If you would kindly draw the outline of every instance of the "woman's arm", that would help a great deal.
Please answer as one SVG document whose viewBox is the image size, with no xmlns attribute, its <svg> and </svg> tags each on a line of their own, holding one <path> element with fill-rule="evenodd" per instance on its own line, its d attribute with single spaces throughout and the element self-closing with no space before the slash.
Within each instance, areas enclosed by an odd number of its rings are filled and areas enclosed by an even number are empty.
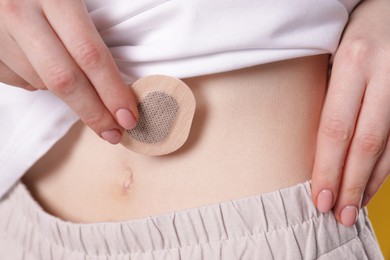
<svg viewBox="0 0 390 260">
<path fill-rule="evenodd" d="M 327 212 L 333 208 L 336 218 L 343 224 L 349 226 L 355 223 L 358 211 L 361 207 L 366 205 L 386 179 L 390 172 L 390 141 L 389 137 L 390 121 L 390 0 L 366 0 L 360 4 L 352 14 L 335 57 L 328 91 L 321 118 L 317 142 L 317 147 L 312 179 L 312 193 L 313 199 L 320 211 Z"/>
<path fill-rule="evenodd" d="M 134 127 L 138 113 L 134 97 L 130 90 L 122 81 L 112 56 L 91 21 L 83 1 L 79 0 L 0 0 L 0 81 L 11 85 L 20 86 L 30 90 L 39 89 L 49 89 L 63 100 L 79 115 L 81 119 L 99 135 L 106 140 L 112 143 L 119 143 L 123 129 L 130 129 Z"/>
</svg>

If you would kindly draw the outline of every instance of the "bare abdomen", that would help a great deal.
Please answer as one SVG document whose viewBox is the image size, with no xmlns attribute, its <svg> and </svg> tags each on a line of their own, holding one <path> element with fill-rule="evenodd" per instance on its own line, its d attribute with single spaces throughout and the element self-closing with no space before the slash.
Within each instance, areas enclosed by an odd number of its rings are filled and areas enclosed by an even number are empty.
<svg viewBox="0 0 390 260">
<path fill-rule="evenodd" d="M 190 208 L 271 191 L 296 184 L 309 179 L 311 175 L 319 119 L 326 88 L 328 55 L 320 55 L 257 66 L 237 71 L 193 78 L 184 80 L 193 91 L 197 102 L 197 107 L 189 139 L 183 147 L 173 154 L 159 157 L 150 157 L 130 152 L 120 145 L 113 146 L 101 140 L 91 131 L 79 123 L 38 162 L 27 173 L 24 180 L 35 197 L 49 213 L 74 222 L 92 222 L 124 220 L 143 217 L 181 209 Z"/>
</svg>

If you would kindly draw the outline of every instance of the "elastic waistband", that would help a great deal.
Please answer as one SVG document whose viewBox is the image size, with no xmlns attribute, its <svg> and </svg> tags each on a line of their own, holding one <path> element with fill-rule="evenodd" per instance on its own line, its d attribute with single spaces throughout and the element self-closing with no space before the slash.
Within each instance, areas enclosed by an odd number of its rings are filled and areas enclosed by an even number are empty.
<svg viewBox="0 0 390 260">
<path fill-rule="evenodd" d="M 19 182 L 0 204 L 0 229 L 12 236 L 26 247 L 41 244 L 40 248 L 49 248 L 46 250 L 63 250 L 72 251 L 85 255 L 108 255 L 139 254 L 162 250 L 174 250 L 180 248 L 231 240 L 238 240 L 242 237 L 279 233 L 285 230 L 296 232 L 297 227 L 307 224 L 306 230 L 313 226 L 313 222 L 330 221 L 339 229 L 345 227 L 338 227 L 333 215 L 322 214 L 316 210 L 311 200 L 310 183 L 306 182 L 292 187 L 252 197 L 234 200 L 212 205 L 155 216 L 123 222 L 87 224 L 77 224 L 64 221 L 46 213 L 30 195 L 25 186 Z M 339 242 L 347 241 L 357 234 L 356 230 L 345 228 L 345 232 L 340 236 Z"/>
</svg>

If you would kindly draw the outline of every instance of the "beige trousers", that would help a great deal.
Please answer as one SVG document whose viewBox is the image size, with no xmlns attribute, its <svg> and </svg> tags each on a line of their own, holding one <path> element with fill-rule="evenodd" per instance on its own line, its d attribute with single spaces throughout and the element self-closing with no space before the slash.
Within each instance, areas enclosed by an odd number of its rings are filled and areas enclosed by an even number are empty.
<svg viewBox="0 0 390 260">
<path fill-rule="evenodd" d="M 315 209 L 310 196 L 310 183 L 306 182 L 292 187 L 265 194 L 177 212 L 124 222 L 108 223 L 80 224 L 66 222 L 48 214 L 35 202 L 23 184 L 19 182 L 0 202 L 0 260 L 35 260 L 58 259 L 70 260 L 93 259 L 157 259 L 204 259 L 208 260 L 219 259 L 294 259 L 330 259 L 334 260 L 347 259 L 367 259 L 372 260 L 383 259 L 365 209 L 361 211 L 356 225 L 352 227 L 345 227 L 337 223 L 332 213 L 322 214 Z"/>
</svg>

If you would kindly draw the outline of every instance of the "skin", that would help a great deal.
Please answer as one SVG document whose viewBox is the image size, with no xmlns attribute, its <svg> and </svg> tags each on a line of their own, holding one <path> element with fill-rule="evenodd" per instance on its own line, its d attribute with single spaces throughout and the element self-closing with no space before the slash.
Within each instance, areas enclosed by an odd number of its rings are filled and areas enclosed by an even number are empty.
<svg viewBox="0 0 390 260">
<path fill-rule="evenodd" d="M 390 167 L 390 146 L 389 142 L 390 116 L 390 43 L 389 24 L 390 2 L 385 0 L 369 0 L 363 2 L 354 12 L 346 29 L 333 63 L 333 69 L 320 123 L 315 160 L 312 178 L 312 191 L 313 201 L 322 212 L 333 210 L 338 221 L 347 226 L 352 225 L 351 216 L 369 201 L 388 176 Z M 82 1 L 78 0 L 61 1 L 57 0 L 0 0 L 0 81 L 29 90 L 48 89 L 65 101 L 93 131 L 110 142 L 117 143 L 124 128 L 129 129 L 134 127 L 138 114 L 132 93 L 121 80 L 118 70 L 110 54 L 93 25 Z M 326 189 L 329 203 L 319 205 L 318 195 Z M 349 218 L 343 218 L 343 211 L 347 206 Z M 132 116 L 125 111 L 131 111 Z"/>
<path fill-rule="evenodd" d="M 132 152 L 121 145 L 114 146 L 95 137 L 94 133 L 80 122 L 70 129 L 68 133 L 27 171 L 22 181 L 31 192 L 34 198 L 50 214 L 65 220 L 80 223 L 91 223 L 113 221 L 124 221 L 209 205 L 225 201 L 253 196 L 293 186 L 311 179 L 319 121 L 327 84 L 328 54 L 323 54 L 259 65 L 244 69 L 183 79 L 192 91 L 196 100 L 196 111 L 188 138 L 184 145 L 175 152 L 164 156 L 148 156 Z M 124 188 L 128 185 L 130 175 L 132 181 L 129 189 Z"/>
</svg>

